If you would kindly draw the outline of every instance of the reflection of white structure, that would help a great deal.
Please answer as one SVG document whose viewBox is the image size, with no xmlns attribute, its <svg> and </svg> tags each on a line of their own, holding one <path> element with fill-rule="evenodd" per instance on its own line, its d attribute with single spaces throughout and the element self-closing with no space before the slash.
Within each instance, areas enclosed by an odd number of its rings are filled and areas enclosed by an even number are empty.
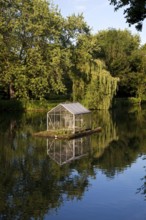
<svg viewBox="0 0 146 220">
<path fill-rule="evenodd" d="M 88 149 L 89 149 L 89 145 L 90 137 L 85 137 L 83 138 L 76 139 L 70 140 L 63 140 L 47 139 L 47 153 L 50 157 L 52 159 L 57 163 L 60 165 L 62 165 L 77 159 L 79 159 L 84 156 L 87 155 Z"/>
<path fill-rule="evenodd" d="M 83 106 L 79 103 L 61 103 L 54 108 L 50 110 L 47 114 L 47 130 L 54 130 L 58 129 L 65 130 L 70 130 L 74 133 L 77 131 L 85 129 L 91 128 L 91 120 L 89 116 L 90 111 Z"/>
</svg>

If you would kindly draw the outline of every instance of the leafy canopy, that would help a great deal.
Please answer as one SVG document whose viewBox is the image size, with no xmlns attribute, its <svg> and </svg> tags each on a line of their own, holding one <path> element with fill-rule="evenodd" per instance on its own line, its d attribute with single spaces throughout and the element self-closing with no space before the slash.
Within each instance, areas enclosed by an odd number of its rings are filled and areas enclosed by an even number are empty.
<svg viewBox="0 0 146 220">
<path fill-rule="evenodd" d="M 129 25 L 131 25 L 135 24 L 137 26 L 135 26 L 137 30 L 142 30 L 142 26 L 143 22 L 146 17 L 146 0 L 109 0 L 111 5 L 114 5 L 115 10 L 117 10 L 123 7 L 124 7 L 124 12 L 127 23 L 129 23 Z"/>
</svg>

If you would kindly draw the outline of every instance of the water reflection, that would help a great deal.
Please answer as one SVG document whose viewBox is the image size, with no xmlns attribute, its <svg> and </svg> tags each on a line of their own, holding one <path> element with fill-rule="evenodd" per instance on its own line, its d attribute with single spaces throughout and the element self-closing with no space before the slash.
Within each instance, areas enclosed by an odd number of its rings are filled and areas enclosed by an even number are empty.
<svg viewBox="0 0 146 220">
<path fill-rule="evenodd" d="M 142 183 L 143 182 L 141 186 L 138 188 L 136 193 L 140 193 L 140 194 L 144 195 L 144 199 L 146 202 L 146 174 L 145 176 L 141 178 Z M 144 157 L 143 155 L 143 160 L 146 160 L 146 154 Z M 146 173 L 146 166 L 143 167 L 145 170 Z"/>
<path fill-rule="evenodd" d="M 128 108 L 117 109 L 111 112 L 112 114 L 112 121 L 114 121 L 110 123 L 116 123 L 116 127 L 115 125 L 116 131 L 116 138 L 112 138 L 104 152 L 104 156 L 103 154 L 99 159 L 94 161 L 94 165 L 95 164 L 99 163 L 99 166 L 102 170 L 108 177 L 112 178 L 118 173 L 124 172 L 124 170 L 128 168 L 127 167 L 131 166 L 132 163 L 134 163 L 139 155 L 146 152 L 146 129 L 145 131 L 146 117 L 145 119 L 146 112 L 145 108 L 143 109 L 142 110 L 140 106 L 136 106 L 133 108 L 126 109 Z M 109 129 L 109 131 L 113 130 L 115 129 Z"/>
<path fill-rule="evenodd" d="M 97 135 L 93 135 L 91 141 L 92 155 L 94 158 L 98 158 L 102 156 L 106 148 L 109 146 L 110 142 L 115 141 L 113 140 L 118 140 L 119 136 L 118 138 L 116 122 L 113 121 L 111 115 L 109 111 L 105 110 L 101 111 L 95 111 L 92 113 L 92 117 L 93 127 L 96 127 L 100 125 L 102 128 L 102 132 Z"/>
<path fill-rule="evenodd" d="M 99 158 L 103 154 L 105 149 L 109 146 L 112 141 L 118 140 L 118 137 L 116 129 L 116 125 L 113 121 L 109 111 L 103 110 L 105 111 L 94 111 L 92 114 L 92 122 L 93 120 L 92 128 L 96 127 L 100 125 L 102 128 L 102 132 L 87 137 L 75 139 L 69 141 L 65 140 L 51 139 L 47 139 L 47 153 L 57 164 L 62 165 L 66 163 L 70 162 L 74 160 L 79 159 L 83 156 L 89 154 L 89 149 L 91 154 L 92 152 L 92 158 Z"/>
<path fill-rule="evenodd" d="M 99 171 L 109 178 L 116 179 L 117 174 L 121 173 L 124 177 L 126 169 L 136 162 L 139 155 L 146 155 L 146 108 L 142 109 L 136 109 L 130 110 L 124 109 L 111 112 L 102 111 L 93 112 L 93 126 L 96 127 L 100 125 L 102 128 L 102 132 L 84 138 L 68 141 L 49 140 L 47 143 L 47 154 L 46 151 L 46 139 L 36 138 L 31 135 L 34 131 L 44 130 L 46 125 L 46 114 L 27 114 L 11 116 L 4 115 L 0 115 L 0 148 L 1 152 L 0 157 L 0 219 L 29 219 L 43 219 L 46 213 L 51 219 L 52 210 L 59 210 L 62 205 L 65 205 L 66 200 L 71 201 L 75 199 L 81 201 L 86 196 L 85 192 L 90 191 L 91 180 L 97 180 Z M 143 185 L 139 179 L 139 193 L 146 195 L 145 184 L 146 180 L 144 175 L 143 180 Z M 101 187 L 102 198 L 105 198 L 105 203 L 107 197 Z M 131 187 L 137 190 L 137 186 L 133 181 Z M 104 179 L 103 185 L 106 184 L 107 179 Z M 120 187 L 123 183 L 119 183 L 116 187 Z M 135 174 L 139 172 L 139 170 L 135 170 Z M 96 214 L 95 210 L 89 210 Z M 126 199 L 126 191 L 124 191 Z M 102 213 L 105 213 L 103 208 Z M 93 194 L 92 199 L 95 198 Z M 98 188 L 98 183 L 96 187 Z"/>
<path fill-rule="evenodd" d="M 90 142 L 90 138 L 89 136 L 87 137 L 81 138 L 69 140 L 61 140 L 51 139 L 47 139 L 47 153 L 50 157 L 52 159 L 58 164 L 61 165 L 63 165 L 70 162 L 74 160 L 80 159 L 81 157 L 86 156 L 89 151 Z"/>
</svg>

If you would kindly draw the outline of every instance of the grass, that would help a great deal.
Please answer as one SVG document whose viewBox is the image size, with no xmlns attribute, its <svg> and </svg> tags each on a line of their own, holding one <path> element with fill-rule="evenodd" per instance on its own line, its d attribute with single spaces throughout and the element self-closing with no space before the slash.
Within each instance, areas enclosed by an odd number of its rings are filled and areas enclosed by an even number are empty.
<svg viewBox="0 0 146 220">
<path fill-rule="evenodd" d="M 44 101 L 36 100 L 23 101 L 13 100 L 0 100 L 0 111 L 21 111 L 48 111 L 60 103 L 67 101 L 66 96 L 63 100 L 63 97 L 62 99 L 60 98 L 52 100 L 42 100 Z M 116 107 L 130 106 L 142 104 L 140 99 L 131 97 L 132 98 L 116 98 L 113 103 L 113 108 Z M 146 96 L 144 100 L 142 102 L 146 102 Z"/>
<path fill-rule="evenodd" d="M 24 101 L 12 100 L 0 100 L 0 111 L 9 111 L 7 112 L 12 111 L 47 111 L 51 109 L 57 105 L 62 102 L 64 102 L 64 100 L 50 100 L 52 101 L 44 100 L 43 101 L 37 100 Z"/>
<path fill-rule="evenodd" d="M 61 137 L 68 138 L 68 136 L 72 134 L 72 132 L 68 130 L 60 129 L 57 130 L 41 131 L 34 134 L 34 136 L 49 137 L 47 136 L 52 137 L 56 137 L 54 136 L 58 137 L 57 136 Z"/>
<path fill-rule="evenodd" d="M 26 111 L 45 111 L 45 110 L 47 111 L 54 107 L 61 102 L 54 100 L 56 101 L 45 101 L 47 100 L 43 101 L 35 100 L 34 101 L 30 101 L 25 103 L 25 107 Z"/>
<path fill-rule="evenodd" d="M 98 128 L 91 130 L 82 130 L 76 133 L 72 133 L 72 131 L 70 130 L 66 130 L 62 129 L 56 130 L 43 131 L 35 133 L 34 132 L 34 136 L 43 137 L 57 138 L 62 139 L 67 139 L 78 138 L 84 136 L 90 135 L 96 132 L 100 132 L 101 131 L 101 127 L 98 127 Z"/>
</svg>

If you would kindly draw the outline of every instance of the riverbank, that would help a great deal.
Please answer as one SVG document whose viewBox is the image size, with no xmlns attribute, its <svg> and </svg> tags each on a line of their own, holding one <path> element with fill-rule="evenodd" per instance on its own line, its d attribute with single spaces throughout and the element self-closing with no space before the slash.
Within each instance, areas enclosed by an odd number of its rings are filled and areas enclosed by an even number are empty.
<svg viewBox="0 0 146 220">
<path fill-rule="evenodd" d="M 60 103 L 68 101 L 70 101 L 71 100 L 67 99 L 63 98 L 65 99 L 46 100 L 41 101 L 39 100 L 22 101 L 16 100 L 0 100 L 0 110 L 1 112 L 10 111 L 48 111 Z M 114 99 L 113 103 L 112 108 L 123 107 L 123 106 L 127 106 L 142 105 L 140 104 L 146 103 L 146 99 L 144 99 L 141 101 L 140 99 L 131 97 L 132 98 L 118 98 Z"/>
<path fill-rule="evenodd" d="M 7 112 L 12 111 L 47 111 L 54 107 L 61 102 L 64 102 L 64 100 L 60 100 L 60 99 L 58 100 L 53 100 L 49 101 L 45 100 L 42 101 L 38 100 L 29 101 L 25 102 L 27 101 L 10 100 L 0 100 L 0 111 L 9 111 Z"/>
</svg>

